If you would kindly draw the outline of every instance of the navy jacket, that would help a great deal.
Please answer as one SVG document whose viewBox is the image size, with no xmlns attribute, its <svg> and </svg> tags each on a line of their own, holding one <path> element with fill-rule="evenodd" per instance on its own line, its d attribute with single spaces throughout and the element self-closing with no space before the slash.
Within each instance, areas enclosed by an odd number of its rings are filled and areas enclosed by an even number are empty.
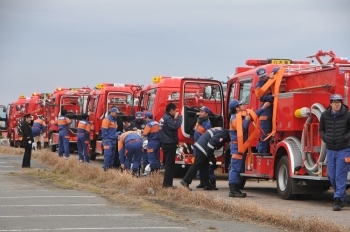
<svg viewBox="0 0 350 232">
<path fill-rule="evenodd" d="M 220 149 L 225 143 L 230 141 L 231 140 L 230 136 L 229 131 L 220 127 L 215 127 L 206 131 L 197 141 L 194 145 L 197 148 L 208 157 L 212 155 L 213 155 L 214 151 Z"/>
<path fill-rule="evenodd" d="M 179 129 L 182 123 L 182 116 L 178 116 L 177 119 L 173 119 L 175 118 L 167 112 L 163 115 L 163 116 L 159 123 L 161 127 L 161 129 L 159 133 L 160 143 L 163 145 L 178 144 L 178 127 Z"/>
</svg>

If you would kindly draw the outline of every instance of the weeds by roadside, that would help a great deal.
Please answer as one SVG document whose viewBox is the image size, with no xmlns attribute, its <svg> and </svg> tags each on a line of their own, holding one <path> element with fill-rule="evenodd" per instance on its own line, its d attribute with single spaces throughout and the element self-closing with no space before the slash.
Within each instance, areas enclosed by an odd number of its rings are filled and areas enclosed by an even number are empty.
<svg viewBox="0 0 350 232">
<path fill-rule="evenodd" d="M 162 189 L 162 176 L 157 174 L 153 177 L 135 178 L 128 174 L 122 173 L 115 170 L 109 170 L 106 172 L 99 166 L 80 163 L 75 159 L 64 160 L 58 157 L 56 153 L 52 153 L 48 151 L 33 151 L 33 157 L 42 163 L 53 168 L 54 171 L 47 171 L 45 172 L 34 169 L 24 171 L 28 174 L 34 175 L 53 180 L 59 182 L 67 187 L 73 187 L 91 190 L 113 200 L 129 200 L 131 199 L 142 207 L 170 216 L 175 216 L 166 210 L 166 206 L 173 207 L 180 207 L 185 208 L 190 211 L 192 209 L 201 210 L 224 217 L 247 222 L 249 221 L 262 224 L 271 225 L 279 229 L 289 231 L 308 231 L 312 232 L 325 231 L 330 232 L 349 231 L 349 229 L 331 220 L 326 221 L 315 216 L 307 218 L 303 217 L 296 218 L 286 213 L 275 210 L 261 208 L 255 203 L 245 200 L 241 200 L 233 203 L 225 201 L 224 199 L 216 199 L 202 193 L 190 192 L 183 188 L 173 189 Z M 17 149 L 9 147 L 0 147 L 0 153 L 6 154 L 23 155 L 23 149 Z"/>
</svg>

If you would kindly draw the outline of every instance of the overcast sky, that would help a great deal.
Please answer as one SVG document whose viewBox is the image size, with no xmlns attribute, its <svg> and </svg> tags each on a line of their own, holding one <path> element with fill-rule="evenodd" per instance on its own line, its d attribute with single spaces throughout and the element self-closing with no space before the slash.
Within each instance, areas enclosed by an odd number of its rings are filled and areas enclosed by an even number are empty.
<svg viewBox="0 0 350 232">
<path fill-rule="evenodd" d="M 204 76 L 222 80 L 234 72 L 236 66 L 244 65 L 247 58 L 267 58 L 271 57 L 301 59 L 320 50 L 328 51 L 333 50 L 338 56 L 350 57 L 350 0 L 344 0 L 122 0 L 0 0 L 0 104 L 7 104 L 14 101 L 22 94 L 29 96 L 34 92 L 51 92 L 58 87 L 79 87 L 88 85 L 92 87 L 101 82 L 150 84 L 152 76 L 159 75 L 184 76 Z"/>
</svg>

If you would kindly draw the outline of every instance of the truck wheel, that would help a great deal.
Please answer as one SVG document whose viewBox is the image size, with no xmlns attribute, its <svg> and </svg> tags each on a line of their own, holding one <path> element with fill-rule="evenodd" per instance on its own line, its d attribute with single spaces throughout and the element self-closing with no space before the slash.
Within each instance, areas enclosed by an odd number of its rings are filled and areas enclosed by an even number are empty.
<svg viewBox="0 0 350 232">
<path fill-rule="evenodd" d="M 14 141 L 12 140 L 10 140 L 10 146 L 13 147 L 14 147 Z"/>
<path fill-rule="evenodd" d="M 49 144 L 51 152 L 56 152 L 57 148 L 57 145 L 53 144 L 52 145 L 53 137 L 52 132 L 49 137 Z"/>
<path fill-rule="evenodd" d="M 14 147 L 16 148 L 20 147 L 20 142 L 16 141 L 14 141 Z"/>
<path fill-rule="evenodd" d="M 183 178 L 188 170 L 190 168 L 187 166 L 184 168 L 182 168 L 182 165 L 179 165 L 175 164 L 174 171 L 174 177 L 177 178 Z"/>
<path fill-rule="evenodd" d="M 276 175 L 277 179 L 277 186 L 278 192 L 282 199 L 289 200 L 295 198 L 295 196 L 296 195 L 292 194 L 292 179 L 289 175 L 289 165 L 288 158 L 287 156 L 283 156 L 280 160 L 277 167 L 277 171 Z"/>
<path fill-rule="evenodd" d="M 238 184 L 238 188 L 241 189 L 243 189 L 245 185 L 247 177 L 246 179 L 246 177 L 242 177 L 241 175 L 240 179 L 240 183 Z"/>
</svg>

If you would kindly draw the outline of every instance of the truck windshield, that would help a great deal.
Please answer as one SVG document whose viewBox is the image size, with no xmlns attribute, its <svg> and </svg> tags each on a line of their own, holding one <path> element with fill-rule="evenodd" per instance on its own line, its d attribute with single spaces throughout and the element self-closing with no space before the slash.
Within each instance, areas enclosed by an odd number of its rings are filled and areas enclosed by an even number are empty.
<svg viewBox="0 0 350 232">
<path fill-rule="evenodd" d="M 0 106 L 0 129 L 7 129 L 6 126 L 6 122 L 7 118 L 6 111 L 4 113 L 4 109 L 6 109 L 5 106 Z"/>
</svg>

